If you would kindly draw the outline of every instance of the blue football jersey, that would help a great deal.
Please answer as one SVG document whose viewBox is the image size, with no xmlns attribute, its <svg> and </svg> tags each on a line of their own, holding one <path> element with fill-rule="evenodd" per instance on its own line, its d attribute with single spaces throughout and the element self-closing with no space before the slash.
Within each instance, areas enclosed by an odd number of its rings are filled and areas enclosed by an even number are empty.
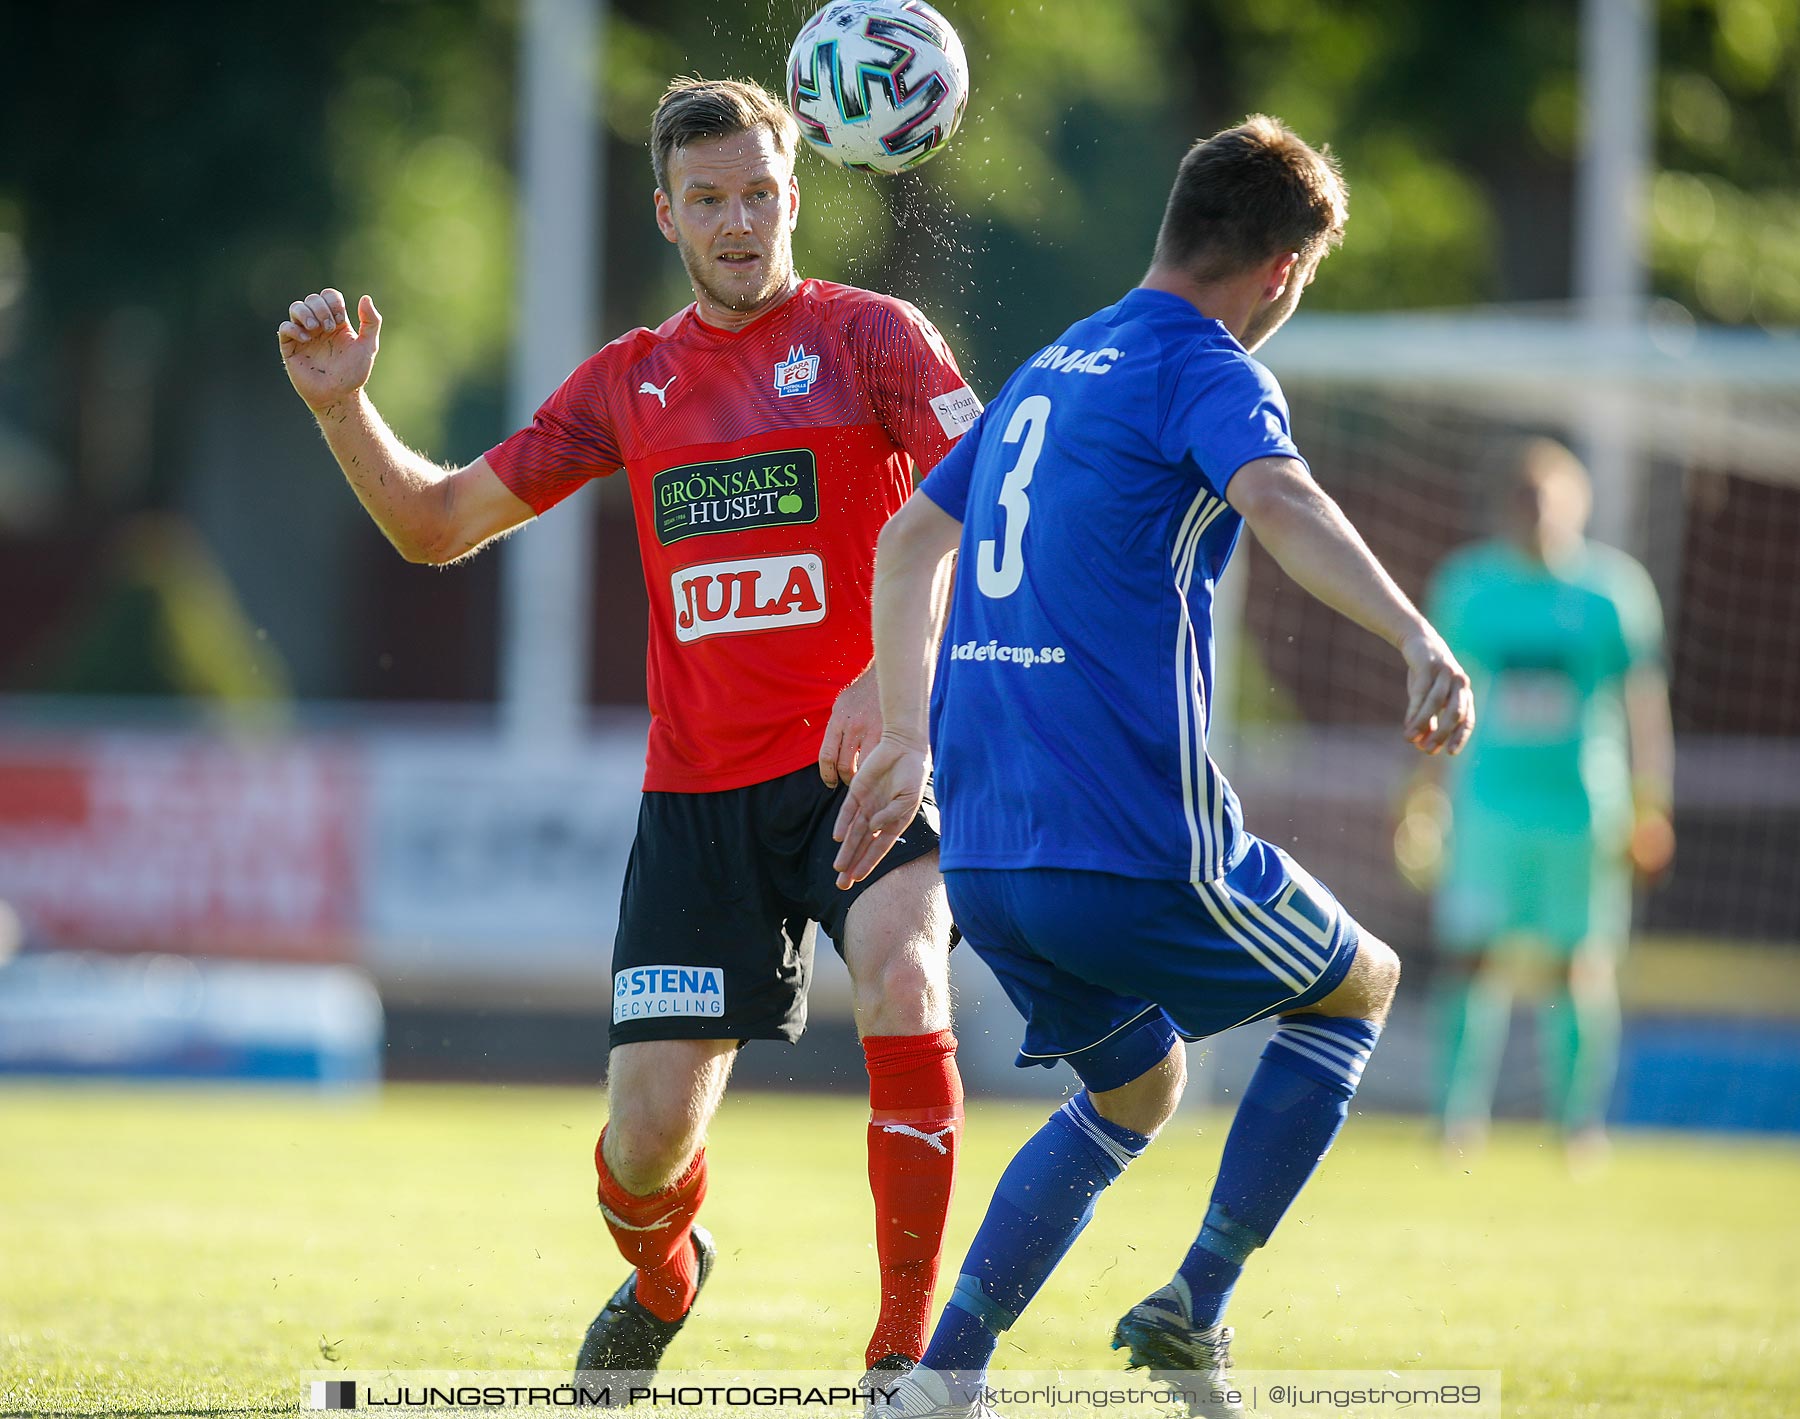
<svg viewBox="0 0 1800 1419">
<path fill-rule="evenodd" d="M 1212 603 L 1215 583 L 1237 541 L 1242 521 L 1223 496 L 1231 477 L 1247 462 L 1270 456 L 1298 457 L 1280 387 L 1224 327 L 1173 294 L 1138 289 L 1069 330 L 1015 373 L 971 430 L 921 485 L 922 491 L 963 525 L 955 593 L 932 693 L 932 737 L 945 869 L 1057 867 L 1210 882 L 1224 876 L 1244 853 L 1241 807 L 1208 754 L 1206 739 L 1214 686 Z"/>
</svg>

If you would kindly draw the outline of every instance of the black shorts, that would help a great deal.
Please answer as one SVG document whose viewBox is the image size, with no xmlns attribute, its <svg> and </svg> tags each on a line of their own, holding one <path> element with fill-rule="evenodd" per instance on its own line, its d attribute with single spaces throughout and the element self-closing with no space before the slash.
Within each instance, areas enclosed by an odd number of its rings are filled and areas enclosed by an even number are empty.
<svg viewBox="0 0 1800 1419">
<path fill-rule="evenodd" d="M 844 926 L 850 906 L 870 884 L 894 869 L 937 849 L 936 806 L 929 793 L 918 817 L 870 875 L 847 891 L 836 887 L 834 825 L 847 789 L 826 787 L 813 765 L 776 779 L 738 789 L 700 793 L 645 792 L 625 880 L 613 958 L 614 996 L 609 1045 L 657 1039 L 798 1039 L 804 1028 L 814 942 L 807 923 L 820 922 L 842 954 Z"/>
</svg>

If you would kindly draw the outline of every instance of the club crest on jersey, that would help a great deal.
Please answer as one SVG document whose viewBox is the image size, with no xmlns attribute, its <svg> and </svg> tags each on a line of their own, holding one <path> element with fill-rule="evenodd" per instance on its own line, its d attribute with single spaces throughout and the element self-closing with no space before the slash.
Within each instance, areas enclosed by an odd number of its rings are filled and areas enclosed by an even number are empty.
<svg viewBox="0 0 1800 1419">
<path fill-rule="evenodd" d="M 819 623 L 826 618 L 825 579 L 821 557 L 809 554 L 731 560 L 695 565 L 676 571 L 671 578 L 676 640 L 686 643 L 720 634 L 774 630 Z"/>
<path fill-rule="evenodd" d="M 780 398 L 804 396 L 810 392 L 819 375 L 820 359 L 817 355 L 808 355 L 803 345 L 790 348 L 786 361 L 777 362 L 774 368 L 774 389 Z"/>
</svg>

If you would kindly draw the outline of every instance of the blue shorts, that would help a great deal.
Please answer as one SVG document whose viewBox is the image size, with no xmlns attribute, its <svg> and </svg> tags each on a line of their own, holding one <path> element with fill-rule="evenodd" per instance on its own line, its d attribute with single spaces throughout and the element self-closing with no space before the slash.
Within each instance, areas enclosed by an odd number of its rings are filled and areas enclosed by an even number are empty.
<svg viewBox="0 0 1800 1419">
<path fill-rule="evenodd" d="M 1281 850 L 1249 835 L 1244 859 L 1221 880 L 1196 884 L 1065 869 L 952 869 L 944 873 L 953 914 L 966 939 L 995 974 L 1027 1022 L 1017 1065 L 1047 1067 L 1066 1058 L 1088 1088 L 1101 1092 L 1127 1084 L 1160 1062 L 1178 1038 L 1198 1039 L 1256 1019 L 1313 1005 L 1341 984 L 1355 956 L 1361 930 L 1327 890 Z"/>
</svg>

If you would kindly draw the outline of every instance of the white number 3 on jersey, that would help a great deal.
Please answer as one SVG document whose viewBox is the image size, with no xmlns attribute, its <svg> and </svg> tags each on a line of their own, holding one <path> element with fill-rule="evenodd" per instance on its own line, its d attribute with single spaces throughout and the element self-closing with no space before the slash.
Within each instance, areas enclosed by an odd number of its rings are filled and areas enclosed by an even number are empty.
<svg viewBox="0 0 1800 1419">
<path fill-rule="evenodd" d="M 1007 427 L 1002 442 L 1006 444 L 1024 443 L 1018 460 L 1005 477 L 997 501 L 1004 514 L 1004 546 L 1000 549 L 994 539 L 984 539 L 979 543 L 977 560 L 978 588 L 989 599 L 1003 599 L 1018 590 L 1023 574 L 1022 538 L 1030 513 L 1027 489 L 1044 442 L 1052 401 L 1046 396 L 1035 395 L 1021 401 Z"/>
</svg>

